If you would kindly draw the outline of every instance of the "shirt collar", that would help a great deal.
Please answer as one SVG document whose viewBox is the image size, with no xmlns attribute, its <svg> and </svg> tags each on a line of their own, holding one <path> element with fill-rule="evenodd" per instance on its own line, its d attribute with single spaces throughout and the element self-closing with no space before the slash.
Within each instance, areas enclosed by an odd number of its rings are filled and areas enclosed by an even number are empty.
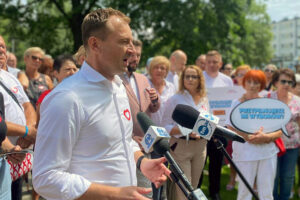
<svg viewBox="0 0 300 200">
<path fill-rule="evenodd" d="M 98 72 L 88 64 L 84 61 L 80 70 L 83 75 L 88 81 L 93 82 L 97 82 L 108 81 L 103 75 Z M 117 85 L 121 85 L 122 83 L 122 81 L 118 75 L 115 75 L 113 80 Z"/>
</svg>

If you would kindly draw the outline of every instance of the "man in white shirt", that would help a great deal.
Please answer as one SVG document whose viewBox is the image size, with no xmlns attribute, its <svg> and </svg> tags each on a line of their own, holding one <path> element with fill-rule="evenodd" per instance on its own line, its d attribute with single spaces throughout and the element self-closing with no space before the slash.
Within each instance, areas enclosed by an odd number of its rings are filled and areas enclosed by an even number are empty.
<svg viewBox="0 0 300 200">
<path fill-rule="evenodd" d="M 36 142 L 33 175 L 33 185 L 37 192 L 48 199 L 146 199 L 143 194 L 149 193 L 152 189 L 136 187 L 136 161 L 143 174 L 158 186 L 167 179 L 164 174 L 169 175 L 170 171 L 163 165 L 164 158 L 152 160 L 143 157 L 139 148 L 132 138 L 132 118 L 126 91 L 121 79 L 116 75 L 127 71 L 128 59 L 134 51 L 134 47 L 132 43 L 132 34 L 129 25 L 130 19 L 119 11 L 109 8 L 95 10 L 85 17 L 82 24 L 82 33 L 83 43 L 86 50 L 86 57 L 80 71 L 62 82 L 45 98 L 41 106 L 41 118 L 38 129 L 38 136 Z"/>
<path fill-rule="evenodd" d="M 216 51 L 209 51 L 206 55 L 206 70 L 203 72 L 205 79 L 206 88 L 223 87 L 229 87 L 233 86 L 233 82 L 230 77 L 229 77 L 218 71 L 222 66 L 222 57 L 220 53 Z M 210 160 L 209 167 L 209 189 L 210 195 L 213 200 L 220 200 L 221 198 L 219 194 L 220 189 L 221 169 L 222 165 L 223 155 L 221 151 L 217 149 L 212 138 L 207 144 L 207 154 Z M 226 140 L 220 137 L 219 139 L 224 143 Z"/>
<path fill-rule="evenodd" d="M 23 89 L 20 83 L 15 76 L 5 70 L 7 70 L 7 62 L 6 45 L 4 39 L 0 34 L 0 91 L 3 95 L 5 108 L 5 117 L 7 125 L 7 135 L 9 140 L 15 147 L 18 143 L 22 148 L 27 148 L 34 143 L 36 135 L 36 130 L 35 126 L 36 120 L 36 114 L 34 109 L 30 103 L 28 98 Z M 22 194 L 22 177 L 12 183 L 12 199 L 20 199 Z"/>
<path fill-rule="evenodd" d="M 179 81 L 179 77 L 185 66 L 187 62 L 187 57 L 185 53 L 181 50 L 177 50 L 173 52 L 170 57 L 170 69 L 168 74 L 166 78 L 166 80 L 174 84 L 176 91 L 178 91 Z"/>
</svg>

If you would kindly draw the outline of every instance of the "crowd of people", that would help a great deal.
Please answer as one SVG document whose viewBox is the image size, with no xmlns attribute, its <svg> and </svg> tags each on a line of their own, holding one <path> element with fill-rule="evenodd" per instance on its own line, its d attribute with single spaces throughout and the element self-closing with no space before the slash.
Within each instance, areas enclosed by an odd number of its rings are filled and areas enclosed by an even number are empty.
<svg viewBox="0 0 300 200">
<path fill-rule="evenodd" d="M 143 46 L 141 41 L 133 38 L 129 25 L 130 19 L 119 11 L 109 8 L 92 11 L 84 19 L 82 25 L 82 34 L 83 44 L 73 56 L 65 54 L 58 56 L 54 59 L 38 47 L 30 47 L 24 53 L 25 71 L 18 69 L 17 60 L 13 53 L 7 52 L 5 40 L 0 34 L 0 92 L 3 96 L 4 109 L 0 118 L 5 120 L 7 129 L 0 130 L 8 132 L 1 145 L 2 152 L 14 152 L 5 158 L 14 163 L 21 163 L 24 159 L 24 154 L 17 152 L 34 147 L 33 180 L 33 199 L 38 199 L 40 195 L 47 199 L 161 199 L 178 200 L 187 199 L 181 189 L 170 180 L 170 171 L 167 167 L 165 158 L 155 152 L 145 153 L 141 144 L 144 134 L 136 116 L 138 112 L 144 112 L 151 118 L 155 125 L 165 127 L 171 137 L 169 141 L 172 155 L 194 188 L 201 187 L 204 167 L 208 158 L 209 184 L 209 195 L 212 200 L 221 200 L 220 190 L 232 191 L 238 181 L 238 200 L 252 200 L 252 195 L 231 166 L 230 180 L 225 188 L 221 188 L 221 171 L 224 161 L 222 152 L 216 147 L 216 141 L 221 141 L 232 155 L 233 160 L 261 200 L 288 200 L 292 194 L 300 144 L 300 75 L 287 68 L 278 68 L 272 64 L 265 66 L 264 70 L 252 69 L 248 64 L 234 67 L 229 63 L 223 63 L 221 54 L 215 49 L 199 55 L 194 64 L 189 65 L 188 55 L 182 50 L 178 49 L 171 53 L 168 58 L 161 54 L 148 59 L 145 74 L 137 72 L 142 54 Z M 292 117 L 286 126 L 289 137 L 284 136 L 280 130 L 266 134 L 261 126 L 253 135 L 236 129 L 229 120 L 230 112 L 226 114 L 226 127 L 232 130 L 245 139 L 245 143 L 231 142 L 220 136 L 215 136 L 209 141 L 192 132 L 184 136 L 180 127 L 172 118 L 172 114 L 177 104 L 188 105 L 199 111 L 211 112 L 207 91 L 211 88 L 226 88 L 236 86 L 242 87 L 246 91 L 243 95 L 232 101 L 231 110 L 244 101 L 264 97 L 276 99 L 286 104 L 292 112 Z M 0 156 L 0 199 L 22 199 L 22 182 L 27 177 L 20 177 L 12 182 L 8 163 Z M 287 152 L 278 158 L 278 149 L 273 141 L 282 137 Z"/>
</svg>

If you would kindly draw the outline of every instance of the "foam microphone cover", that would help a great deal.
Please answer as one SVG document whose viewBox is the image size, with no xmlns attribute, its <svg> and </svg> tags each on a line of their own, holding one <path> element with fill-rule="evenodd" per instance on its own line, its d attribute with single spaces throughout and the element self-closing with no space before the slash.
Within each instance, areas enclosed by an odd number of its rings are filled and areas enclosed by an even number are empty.
<svg viewBox="0 0 300 200">
<path fill-rule="evenodd" d="M 161 139 L 157 141 L 153 146 L 153 148 L 155 152 L 156 153 L 160 155 L 164 155 L 166 152 L 170 150 L 169 144 L 167 140 L 165 139 Z"/>
<path fill-rule="evenodd" d="M 175 122 L 184 127 L 191 129 L 193 129 L 194 126 L 197 120 L 200 113 L 200 112 L 190 106 L 181 104 L 177 104 L 172 114 L 172 118 Z"/>
<path fill-rule="evenodd" d="M 7 127 L 5 121 L 0 114 L 0 146 L 1 144 L 4 140 L 5 140 L 7 131 Z"/>
<path fill-rule="evenodd" d="M 140 126 L 144 133 L 146 133 L 150 126 L 154 126 L 154 125 L 152 121 L 147 114 L 143 112 L 139 112 L 138 114 L 137 112 L 137 120 Z"/>
</svg>

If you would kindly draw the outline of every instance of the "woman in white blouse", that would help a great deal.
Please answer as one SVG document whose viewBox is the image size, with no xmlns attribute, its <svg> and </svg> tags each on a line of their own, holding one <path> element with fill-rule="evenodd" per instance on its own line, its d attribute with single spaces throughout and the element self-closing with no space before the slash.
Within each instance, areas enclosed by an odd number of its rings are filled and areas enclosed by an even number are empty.
<svg viewBox="0 0 300 200">
<path fill-rule="evenodd" d="M 150 76 L 149 80 L 151 87 L 155 88 L 159 94 L 161 102 L 159 110 L 156 112 L 151 114 L 152 121 L 153 121 L 155 125 L 160 126 L 162 121 L 162 117 L 164 110 L 165 105 L 168 99 L 175 94 L 175 87 L 172 83 L 165 80 L 166 77 L 169 71 L 170 66 L 170 62 L 169 61 L 166 57 L 162 56 L 155 56 L 152 60 L 149 67 L 149 76 Z"/>
<path fill-rule="evenodd" d="M 165 106 L 165 111 L 163 117 L 163 123 L 162 123 L 170 134 L 171 135 L 170 146 L 173 147 L 171 153 L 174 158 L 184 172 L 188 179 L 191 183 L 194 188 L 196 188 L 201 174 L 203 169 L 205 160 L 206 152 L 206 145 L 207 141 L 192 131 L 187 137 L 182 135 L 178 126 L 172 119 L 172 114 L 177 104 L 183 104 L 191 106 L 199 111 L 208 111 L 209 107 L 208 100 L 206 96 L 205 82 L 204 77 L 202 71 L 199 67 L 193 65 L 191 66 L 187 66 L 183 71 L 180 77 L 179 84 L 179 89 L 178 93 L 171 97 L 167 102 Z M 176 186 L 176 199 L 179 200 L 186 199 L 184 195 L 178 186 Z"/>
</svg>

